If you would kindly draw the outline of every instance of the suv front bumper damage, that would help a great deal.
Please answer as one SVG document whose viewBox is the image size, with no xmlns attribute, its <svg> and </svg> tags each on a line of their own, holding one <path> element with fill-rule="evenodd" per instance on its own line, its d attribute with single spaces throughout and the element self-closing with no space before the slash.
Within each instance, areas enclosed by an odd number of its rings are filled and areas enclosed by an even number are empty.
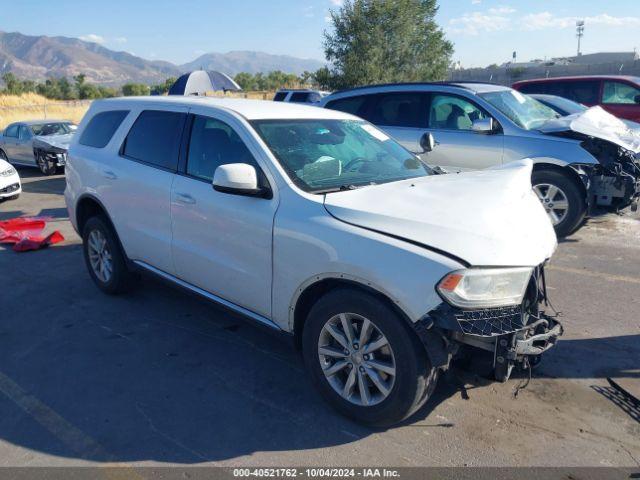
<svg viewBox="0 0 640 480">
<path fill-rule="evenodd" d="M 542 308 L 547 302 L 546 289 L 542 267 L 537 267 L 531 281 L 523 304 L 515 306 L 483 309 L 465 310 L 454 307 L 446 303 L 441 304 L 414 324 L 415 331 L 425 346 L 432 364 L 436 368 L 446 369 L 462 344 L 493 353 L 493 366 L 495 379 L 505 382 L 509 377 L 514 366 L 518 365 L 538 363 L 540 355 L 552 348 L 563 333 L 563 328 L 557 318 L 547 315 Z"/>
</svg>

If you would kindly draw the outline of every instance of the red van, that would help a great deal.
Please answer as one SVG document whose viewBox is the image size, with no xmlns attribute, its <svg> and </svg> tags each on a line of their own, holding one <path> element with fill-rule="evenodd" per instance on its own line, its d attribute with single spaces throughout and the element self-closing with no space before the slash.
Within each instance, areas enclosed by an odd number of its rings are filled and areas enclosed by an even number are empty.
<svg viewBox="0 0 640 480">
<path fill-rule="evenodd" d="M 544 94 L 555 95 L 567 98 L 587 106 L 599 105 L 612 114 L 620 118 L 640 122 L 640 77 L 612 75 L 598 75 L 592 76 L 560 77 L 528 80 L 517 82 L 513 85 L 514 89 L 527 94 Z"/>
</svg>

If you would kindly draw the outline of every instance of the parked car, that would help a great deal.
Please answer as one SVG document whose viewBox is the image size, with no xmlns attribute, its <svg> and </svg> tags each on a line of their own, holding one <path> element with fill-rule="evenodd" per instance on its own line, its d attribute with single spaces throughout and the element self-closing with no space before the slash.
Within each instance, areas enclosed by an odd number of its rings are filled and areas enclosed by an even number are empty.
<svg viewBox="0 0 640 480">
<path fill-rule="evenodd" d="M 341 412 L 363 423 L 395 424 L 419 408 L 432 393 L 438 374 L 463 344 L 495 353 L 495 377 L 505 381 L 514 365 L 533 361 L 554 344 L 562 330 L 559 324 L 541 310 L 546 293 L 542 269 L 557 247 L 553 229 L 530 186 L 531 162 L 525 161 L 497 169 L 458 175 L 436 175 L 415 156 L 371 124 L 341 112 L 305 106 L 250 100 L 177 97 L 143 97 L 94 101 L 70 145 L 65 196 L 71 222 L 82 237 L 86 265 L 95 285 L 108 294 L 124 291 L 133 280 L 131 270 L 148 271 L 290 337 L 301 348 L 308 372 L 324 397 Z"/>
<path fill-rule="evenodd" d="M 438 144 L 423 160 L 453 172 L 481 169 L 529 157 L 534 161 L 532 183 L 559 236 L 565 236 L 576 230 L 593 205 L 624 207 L 637 200 L 640 190 L 637 152 L 621 147 L 610 137 L 596 131 L 581 132 L 581 122 L 556 123 L 549 129 L 545 128 L 559 116 L 551 109 L 513 89 L 497 85 L 477 83 L 422 83 L 381 85 L 357 88 L 335 93 L 323 99 L 320 106 L 357 115 L 377 125 L 411 151 L 421 152 L 420 140 L 426 131 L 432 133 Z"/>
<path fill-rule="evenodd" d="M 640 123 L 640 77 L 612 75 L 600 75 L 596 76 L 564 77 L 528 80 L 514 83 L 513 88 L 523 93 L 549 94 L 563 97 L 588 106 L 599 105 L 610 113 L 620 118 Z"/>
<path fill-rule="evenodd" d="M 0 157 L 0 201 L 18 198 L 21 192 L 21 184 L 19 175 L 16 169 L 5 160 Z"/>
<path fill-rule="evenodd" d="M 73 133 L 73 125 L 70 121 L 54 120 L 38 120 L 34 121 L 17 122 L 8 125 L 0 136 L 0 157 L 14 164 L 38 167 L 44 175 L 54 174 L 58 169 L 65 166 L 68 146 Z"/>
<path fill-rule="evenodd" d="M 329 94 L 329 92 L 307 89 L 279 89 L 274 96 L 273 101 L 280 102 L 287 102 L 307 104 L 317 104 L 321 99 Z"/>
</svg>

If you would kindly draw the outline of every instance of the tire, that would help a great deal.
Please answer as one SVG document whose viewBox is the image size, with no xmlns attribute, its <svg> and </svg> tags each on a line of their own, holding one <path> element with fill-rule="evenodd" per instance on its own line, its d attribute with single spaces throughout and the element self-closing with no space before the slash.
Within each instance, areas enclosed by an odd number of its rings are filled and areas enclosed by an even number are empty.
<svg viewBox="0 0 640 480">
<path fill-rule="evenodd" d="M 133 275 L 128 269 L 116 234 L 107 219 L 102 214 L 90 218 L 86 223 L 83 230 L 83 250 L 86 265 L 90 275 L 96 285 L 104 292 L 112 295 L 122 293 L 130 289 L 132 283 Z M 111 269 L 104 263 L 103 268 L 96 266 L 96 245 L 101 245 L 104 239 L 104 249 L 98 261 L 108 259 Z"/>
<path fill-rule="evenodd" d="M 574 179 L 563 173 L 555 170 L 546 169 L 542 169 L 533 172 L 532 179 L 532 183 L 534 190 L 540 199 L 548 214 L 554 226 L 556 233 L 559 238 L 567 236 L 574 232 L 585 218 L 587 207 L 585 196 Z M 563 197 L 566 199 L 567 208 L 563 216 L 559 215 L 560 210 L 549 208 L 549 204 L 553 207 L 560 205 Z M 556 188 L 558 193 L 554 194 L 552 188 Z"/>
<path fill-rule="evenodd" d="M 342 289 L 331 291 L 319 299 L 312 308 L 305 322 L 302 341 L 304 362 L 313 382 L 325 399 L 340 413 L 360 423 L 375 426 L 387 426 L 400 422 L 414 413 L 427 401 L 434 389 L 437 381 L 437 370 L 432 368 L 424 347 L 403 319 L 385 303 L 373 295 L 354 289 Z M 338 349 L 323 342 L 336 340 L 324 326 L 330 324 L 343 325 L 340 315 L 346 313 L 345 320 L 354 327 L 353 338 L 359 340 L 365 318 L 373 325 L 368 340 L 359 352 L 363 357 L 336 358 L 322 355 L 329 348 L 334 356 Z M 352 374 L 355 378 L 352 393 L 349 399 L 340 394 Z M 388 369 L 391 364 L 395 367 L 393 376 L 373 368 L 371 361 Z M 358 380 L 362 376 L 370 405 L 365 405 Z M 338 362 L 347 362 L 346 366 L 328 378 L 324 372 L 338 366 Z M 384 335 L 389 345 L 373 350 L 368 350 Z M 386 394 L 375 386 L 374 377 L 385 386 Z M 355 346 L 351 349 L 354 356 L 359 353 L 352 349 L 360 347 Z M 373 352 L 367 359 L 366 351 Z M 343 348 L 341 356 L 347 351 Z M 358 374 L 361 370 L 367 374 Z"/>
<path fill-rule="evenodd" d="M 45 176 L 49 176 L 55 174 L 57 170 L 57 166 L 53 163 L 47 159 L 43 152 L 38 152 L 35 154 L 36 158 L 36 162 L 39 169 Z"/>
</svg>

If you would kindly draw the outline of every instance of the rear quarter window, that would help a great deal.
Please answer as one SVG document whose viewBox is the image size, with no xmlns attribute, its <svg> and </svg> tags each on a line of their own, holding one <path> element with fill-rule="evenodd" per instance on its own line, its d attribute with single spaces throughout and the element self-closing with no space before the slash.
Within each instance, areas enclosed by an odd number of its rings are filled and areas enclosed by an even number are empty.
<svg viewBox="0 0 640 480">
<path fill-rule="evenodd" d="M 186 116 L 184 113 L 154 110 L 142 111 L 128 133 L 122 148 L 122 154 L 126 157 L 168 170 L 177 170 L 180 141 Z"/>
<path fill-rule="evenodd" d="M 80 144 L 96 148 L 104 148 L 109 142 L 113 135 L 124 119 L 130 111 L 118 110 L 103 112 L 94 115 L 85 128 L 79 140 Z"/>
</svg>

